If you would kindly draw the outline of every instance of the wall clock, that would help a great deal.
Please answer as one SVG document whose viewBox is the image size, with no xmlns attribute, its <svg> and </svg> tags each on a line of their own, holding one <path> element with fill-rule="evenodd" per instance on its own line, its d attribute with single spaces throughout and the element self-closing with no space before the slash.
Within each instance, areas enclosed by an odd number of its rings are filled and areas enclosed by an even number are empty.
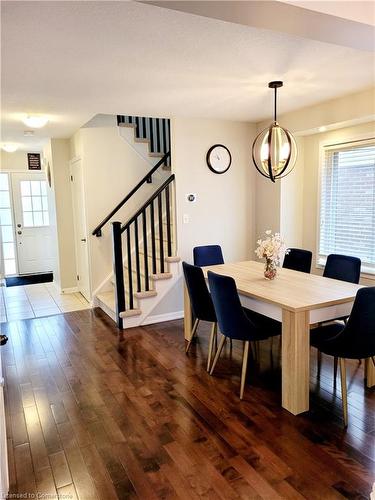
<svg viewBox="0 0 375 500">
<path fill-rule="evenodd" d="M 231 154 L 229 150 L 226 146 L 219 144 L 214 144 L 208 151 L 206 156 L 206 160 L 207 164 L 211 171 L 215 173 L 220 174 L 225 173 L 229 168 L 231 164 L 232 159 Z"/>
</svg>

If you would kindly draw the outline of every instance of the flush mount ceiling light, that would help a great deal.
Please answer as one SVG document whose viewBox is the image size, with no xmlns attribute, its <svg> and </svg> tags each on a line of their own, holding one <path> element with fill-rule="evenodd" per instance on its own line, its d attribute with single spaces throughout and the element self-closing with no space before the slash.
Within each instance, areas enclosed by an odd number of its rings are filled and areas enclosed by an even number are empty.
<svg viewBox="0 0 375 500">
<path fill-rule="evenodd" d="M 264 176 L 268 178 L 273 182 L 289 174 L 292 170 L 295 164 L 297 156 L 297 148 L 295 140 L 291 133 L 286 129 L 282 128 L 277 121 L 277 89 L 283 86 L 283 81 L 273 81 L 268 84 L 268 87 L 274 89 L 274 120 L 272 124 L 261 132 L 256 138 L 253 144 L 252 151 L 252 156 L 254 164 L 258 171 Z"/>
<path fill-rule="evenodd" d="M 12 153 L 16 151 L 17 151 L 18 147 L 16 144 L 4 144 L 0 147 L 2 147 L 2 149 L 8 153 Z"/>
<path fill-rule="evenodd" d="M 31 128 L 41 128 L 45 126 L 48 122 L 48 118 L 44 116 L 36 115 L 28 115 L 22 120 L 25 125 Z"/>
</svg>

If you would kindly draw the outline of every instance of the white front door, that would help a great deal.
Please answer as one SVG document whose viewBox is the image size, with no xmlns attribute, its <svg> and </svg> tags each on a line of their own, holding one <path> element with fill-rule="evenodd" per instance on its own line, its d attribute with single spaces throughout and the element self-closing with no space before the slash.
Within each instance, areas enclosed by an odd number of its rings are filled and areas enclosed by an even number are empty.
<svg viewBox="0 0 375 500">
<path fill-rule="evenodd" d="M 71 163 L 72 194 L 74 218 L 75 241 L 77 268 L 77 283 L 78 289 L 87 300 L 91 300 L 89 273 L 88 241 L 88 237 L 85 211 L 84 194 L 84 187 L 83 180 L 82 163 L 80 159 L 74 159 Z"/>
<path fill-rule="evenodd" d="M 12 187 L 14 211 L 14 217 L 16 237 L 16 245 L 18 261 L 18 271 L 20 275 L 48 272 L 52 272 L 54 265 L 54 248 L 50 223 L 46 179 L 44 173 L 25 172 L 12 174 Z"/>
</svg>

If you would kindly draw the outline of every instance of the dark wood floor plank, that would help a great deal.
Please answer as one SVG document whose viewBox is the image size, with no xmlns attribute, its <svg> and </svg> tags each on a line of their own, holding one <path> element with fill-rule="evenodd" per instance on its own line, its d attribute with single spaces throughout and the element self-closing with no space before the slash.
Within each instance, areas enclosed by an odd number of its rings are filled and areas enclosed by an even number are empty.
<svg viewBox="0 0 375 500">
<path fill-rule="evenodd" d="M 11 339 L 1 352 L 6 382 L 5 388 L 6 424 L 8 434 L 11 493 L 32 493 L 36 491 L 49 495 L 71 495 L 78 500 L 153 499 L 278 499 L 312 500 L 368 498 L 375 475 L 375 391 L 365 388 L 363 382 L 363 364 L 348 362 L 349 404 L 349 428 L 343 430 L 339 379 L 334 386 L 331 358 L 323 356 L 320 374 L 317 370 L 316 353 L 312 350 L 310 389 L 311 408 L 308 413 L 295 417 L 281 408 L 281 378 L 279 342 L 262 341 L 259 364 L 250 357 L 244 401 L 238 399 L 242 345 L 235 342 L 232 349 L 227 345 L 212 378 L 205 370 L 210 325 L 201 325 L 198 339 L 185 356 L 182 321 L 174 321 L 125 331 L 121 338 L 115 326 L 102 311 L 88 310 L 43 318 L 6 323 L 2 329 Z"/>
</svg>

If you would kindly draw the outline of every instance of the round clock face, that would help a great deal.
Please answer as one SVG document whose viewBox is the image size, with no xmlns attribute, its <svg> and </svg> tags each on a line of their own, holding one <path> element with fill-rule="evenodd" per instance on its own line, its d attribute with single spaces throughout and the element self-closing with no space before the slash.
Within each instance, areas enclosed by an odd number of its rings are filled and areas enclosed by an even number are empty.
<svg viewBox="0 0 375 500">
<path fill-rule="evenodd" d="M 220 174 L 225 172 L 229 169 L 232 160 L 230 152 L 224 145 L 216 144 L 209 149 L 207 153 L 206 159 L 208 167 L 215 173 Z"/>
</svg>

